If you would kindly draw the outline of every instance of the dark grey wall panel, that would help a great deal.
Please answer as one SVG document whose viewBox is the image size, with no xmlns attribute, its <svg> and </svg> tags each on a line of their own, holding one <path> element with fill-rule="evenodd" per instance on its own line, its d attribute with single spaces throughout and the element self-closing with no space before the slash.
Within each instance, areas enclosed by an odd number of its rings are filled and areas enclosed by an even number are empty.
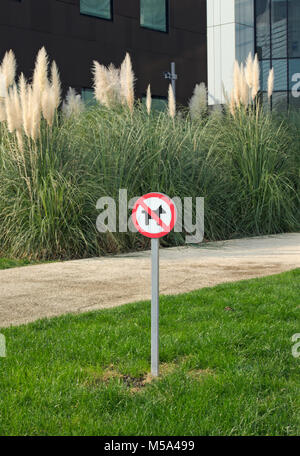
<svg viewBox="0 0 300 456">
<path fill-rule="evenodd" d="M 110 21 L 80 14 L 80 0 L 23 0 L 19 2 L 12 0 L 0 0 L 0 59 L 6 50 L 11 48 L 16 52 L 19 72 L 23 71 L 28 76 L 32 70 L 36 53 L 41 46 L 45 46 L 51 58 L 58 62 L 65 91 L 69 85 L 79 90 L 83 87 L 90 87 L 92 83 L 90 69 L 94 58 L 105 64 L 113 63 L 119 66 L 127 50 L 131 53 L 135 72 L 137 77 L 136 94 L 140 96 L 145 93 L 147 85 L 151 82 L 153 95 L 166 96 L 168 83 L 162 76 L 163 71 L 169 70 L 170 62 L 175 60 L 179 79 L 177 85 L 178 102 L 186 103 L 191 95 L 195 83 L 207 81 L 206 29 L 206 0 L 170 0 L 169 17 L 169 33 L 162 33 L 145 29 L 140 27 L 140 0 L 113 0 L 113 20 Z"/>
</svg>

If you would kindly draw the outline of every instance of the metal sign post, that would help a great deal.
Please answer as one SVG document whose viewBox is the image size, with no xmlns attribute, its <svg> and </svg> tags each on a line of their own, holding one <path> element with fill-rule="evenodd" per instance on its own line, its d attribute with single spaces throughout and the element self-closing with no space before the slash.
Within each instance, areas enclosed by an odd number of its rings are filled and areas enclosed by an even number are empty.
<svg viewBox="0 0 300 456">
<path fill-rule="evenodd" d="M 159 374 L 159 238 L 166 236 L 174 228 L 176 220 L 176 209 L 172 200 L 165 195 L 158 193 L 149 193 L 138 200 L 133 208 L 132 217 L 133 222 L 138 231 L 146 237 L 151 238 L 152 276 L 151 320 L 151 374 L 156 378 Z"/>
<path fill-rule="evenodd" d="M 151 245 L 152 267 L 152 290 L 151 313 L 151 373 L 154 377 L 159 375 L 159 239 L 151 239 Z"/>
<path fill-rule="evenodd" d="M 165 72 L 163 73 L 165 78 L 171 80 L 172 87 L 175 99 L 176 101 L 176 82 L 178 78 L 178 76 L 176 73 L 176 67 L 175 62 L 171 62 L 171 72 Z"/>
</svg>

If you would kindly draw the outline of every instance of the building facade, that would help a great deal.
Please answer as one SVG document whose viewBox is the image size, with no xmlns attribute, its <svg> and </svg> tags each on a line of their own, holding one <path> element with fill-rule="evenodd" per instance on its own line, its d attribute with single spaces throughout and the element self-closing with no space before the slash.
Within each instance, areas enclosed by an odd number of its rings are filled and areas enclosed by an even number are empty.
<svg viewBox="0 0 300 456">
<path fill-rule="evenodd" d="M 71 86 L 85 94 L 91 89 L 92 84 L 91 67 L 94 59 L 105 65 L 113 64 L 119 66 L 127 52 L 131 53 L 136 79 L 136 96 L 141 97 L 145 94 L 147 86 L 151 82 L 153 95 L 159 99 L 166 96 L 169 81 L 165 79 L 163 73 L 170 70 L 171 62 L 175 62 L 178 76 L 177 89 L 177 99 L 181 104 L 186 104 L 192 93 L 195 84 L 202 81 L 207 82 L 206 7 L 206 0 L 18 0 L 0 0 L 0 59 L 6 50 L 13 49 L 16 55 L 19 73 L 24 72 L 26 76 L 31 76 L 36 53 L 44 45 L 50 58 L 56 60 L 61 74 L 64 90 Z"/>
<path fill-rule="evenodd" d="M 224 89 L 228 94 L 232 88 L 232 73 L 235 59 L 242 63 L 250 52 L 258 54 L 261 68 L 261 78 L 260 85 L 264 96 L 266 97 L 267 85 L 267 79 L 270 68 L 274 67 L 275 77 L 273 104 L 285 108 L 290 105 L 300 106 L 300 0 L 207 0 L 208 69 L 208 87 L 210 104 L 224 103 Z"/>
<path fill-rule="evenodd" d="M 27 77 L 31 75 L 37 51 L 45 45 L 51 59 L 55 59 L 60 69 L 64 90 L 72 86 L 86 98 L 90 98 L 92 85 L 91 68 L 94 59 L 106 65 L 112 63 L 119 66 L 127 51 L 131 54 L 136 77 L 136 96 L 142 98 L 145 94 L 147 86 L 150 82 L 153 94 L 158 103 L 166 97 L 169 81 L 164 78 L 164 72 L 170 71 L 171 62 L 175 62 L 177 76 L 177 101 L 185 105 L 191 96 L 195 83 L 207 82 L 209 104 L 222 104 L 225 100 L 224 93 L 232 90 L 232 77 L 234 60 L 244 61 L 249 53 L 257 53 L 261 64 L 261 89 L 265 94 L 269 69 L 273 67 L 275 72 L 275 88 L 272 105 L 300 105 L 300 0 L 0 0 L 0 59 L 6 50 L 13 49 L 17 57 L 19 72 L 23 71 Z"/>
</svg>

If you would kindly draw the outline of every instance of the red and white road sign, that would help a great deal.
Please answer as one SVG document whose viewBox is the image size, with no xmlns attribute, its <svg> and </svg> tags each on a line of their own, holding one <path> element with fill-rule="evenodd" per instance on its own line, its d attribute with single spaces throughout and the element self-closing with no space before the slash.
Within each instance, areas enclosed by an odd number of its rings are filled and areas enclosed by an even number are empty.
<svg viewBox="0 0 300 456">
<path fill-rule="evenodd" d="M 160 238 L 166 236 L 173 229 L 176 222 L 176 208 L 172 200 L 166 195 L 159 193 L 150 193 L 141 197 L 136 203 L 133 210 L 132 215 L 133 222 L 138 231 L 145 236 L 151 238 Z"/>
</svg>

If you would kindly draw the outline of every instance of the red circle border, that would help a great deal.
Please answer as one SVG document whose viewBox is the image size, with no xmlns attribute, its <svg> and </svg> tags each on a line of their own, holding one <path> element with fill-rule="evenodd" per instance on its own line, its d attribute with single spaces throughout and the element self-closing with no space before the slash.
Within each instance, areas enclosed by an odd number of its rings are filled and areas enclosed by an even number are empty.
<svg viewBox="0 0 300 456">
<path fill-rule="evenodd" d="M 174 227 L 176 222 L 177 214 L 176 208 L 174 203 L 166 194 L 152 192 L 145 195 L 139 198 L 135 204 L 132 213 L 132 219 L 135 227 L 143 236 L 154 239 L 162 238 L 170 233 Z M 149 233 L 146 231 L 142 230 L 137 221 L 136 214 L 137 209 L 140 204 L 140 202 L 144 202 L 145 200 L 154 197 L 159 198 L 167 203 L 171 211 L 171 223 L 168 231 L 164 231 L 160 233 L 154 234 Z"/>
</svg>

